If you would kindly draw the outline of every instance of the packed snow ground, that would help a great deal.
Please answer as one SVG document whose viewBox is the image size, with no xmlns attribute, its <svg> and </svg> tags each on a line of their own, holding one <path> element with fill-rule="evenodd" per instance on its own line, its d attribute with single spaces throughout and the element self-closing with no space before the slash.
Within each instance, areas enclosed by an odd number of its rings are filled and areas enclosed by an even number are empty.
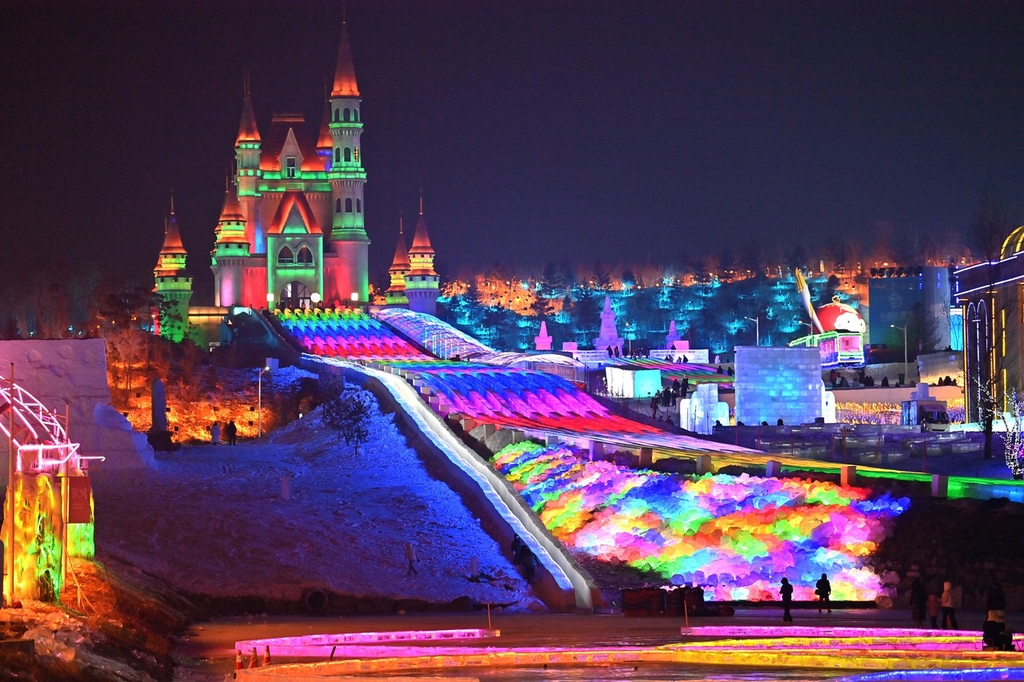
<svg viewBox="0 0 1024 682">
<path fill-rule="evenodd" d="M 185 447 L 176 452 L 159 454 L 154 468 L 93 472 L 97 557 L 113 556 L 165 581 L 180 592 L 215 597 L 257 597 L 298 601 L 310 587 L 350 596 L 417 599 L 440 604 L 465 596 L 479 603 L 514 604 L 521 608 L 538 606 L 527 584 L 455 492 L 430 476 L 389 415 L 373 414 L 369 441 L 358 449 L 344 444 L 337 432 L 323 424 L 319 410 L 253 442 Z M 407 575 L 405 542 L 415 547 L 417 575 Z M 484 580 L 470 580 L 471 563 L 475 556 Z M 282 478 L 290 488 L 290 499 L 284 500 Z"/>
</svg>

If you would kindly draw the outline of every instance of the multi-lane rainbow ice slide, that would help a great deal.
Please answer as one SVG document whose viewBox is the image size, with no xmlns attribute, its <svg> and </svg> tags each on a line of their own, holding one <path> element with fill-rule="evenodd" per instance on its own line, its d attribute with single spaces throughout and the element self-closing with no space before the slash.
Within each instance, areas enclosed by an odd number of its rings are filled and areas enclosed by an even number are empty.
<svg viewBox="0 0 1024 682">
<path fill-rule="evenodd" d="M 871 498 L 867 491 L 812 480 L 708 476 L 694 484 L 675 476 L 592 461 L 585 455 L 610 449 L 678 457 L 714 457 L 717 462 L 764 466 L 765 454 L 685 436 L 619 416 L 567 380 L 552 374 L 515 367 L 516 356 L 499 353 L 432 317 L 392 308 L 372 317 L 357 309 L 280 311 L 280 323 L 307 352 L 305 364 L 332 368 L 375 389 L 410 424 L 491 504 L 507 531 L 500 540 L 510 539 L 513 533 L 526 538 L 552 583 L 547 600 L 591 609 L 599 591 L 573 558 L 574 551 L 661 574 L 668 583 L 703 583 L 716 599 L 768 599 L 783 575 L 797 586 L 796 599 L 813 599 L 813 584 L 823 571 L 831 575 L 835 599 L 872 599 L 878 587 L 864 562 L 886 531 L 886 522 L 904 509 L 906 501 Z M 463 429 L 505 430 L 512 435 L 513 450 L 493 458 L 500 471 L 482 459 L 448 425 L 459 422 Z M 518 444 L 532 441 L 559 448 L 551 454 Z"/>
</svg>

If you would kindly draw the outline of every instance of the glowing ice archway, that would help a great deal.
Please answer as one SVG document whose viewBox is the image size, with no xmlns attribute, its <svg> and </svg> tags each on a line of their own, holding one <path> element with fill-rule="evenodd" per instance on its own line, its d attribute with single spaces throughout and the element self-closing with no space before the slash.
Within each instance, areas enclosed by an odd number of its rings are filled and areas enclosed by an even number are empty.
<svg viewBox="0 0 1024 682">
<path fill-rule="evenodd" d="M 67 435 L 66 421 L 45 408 L 42 403 L 24 388 L 5 377 L 0 376 L 0 429 L 4 436 L 11 439 L 16 454 L 15 471 L 25 471 L 27 463 L 34 471 L 54 467 L 70 461 L 76 469 L 80 461 L 79 444 L 70 442 Z M 22 456 L 23 452 L 35 454 L 30 463 Z"/>
</svg>

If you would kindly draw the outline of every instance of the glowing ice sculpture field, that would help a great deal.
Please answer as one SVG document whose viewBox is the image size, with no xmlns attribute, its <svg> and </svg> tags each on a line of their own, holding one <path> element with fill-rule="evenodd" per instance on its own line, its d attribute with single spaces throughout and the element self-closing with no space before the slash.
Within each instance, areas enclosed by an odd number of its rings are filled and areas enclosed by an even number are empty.
<svg viewBox="0 0 1024 682">
<path fill-rule="evenodd" d="M 833 600 L 873 600 L 879 589 L 878 579 L 864 564 L 885 535 L 893 518 L 909 507 L 909 500 L 883 496 L 870 499 L 871 491 L 815 481 L 718 475 L 694 478 L 636 470 L 601 461 L 585 461 L 564 446 L 547 447 L 525 441 L 502 449 L 491 461 L 539 515 L 551 532 L 571 550 L 659 574 L 674 584 L 700 583 L 714 600 L 776 600 L 780 581 L 785 575 L 794 585 L 795 600 L 814 600 L 813 585 L 823 572 L 831 579 Z"/>
</svg>

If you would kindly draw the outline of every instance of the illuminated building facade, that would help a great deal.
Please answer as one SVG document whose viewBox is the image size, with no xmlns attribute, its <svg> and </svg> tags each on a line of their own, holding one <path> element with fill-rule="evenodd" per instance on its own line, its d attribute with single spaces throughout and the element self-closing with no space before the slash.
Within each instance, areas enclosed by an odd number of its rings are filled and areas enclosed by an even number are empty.
<svg viewBox="0 0 1024 682">
<path fill-rule="evenodd" d="M 1024 387 L 1024 225 L 1012 232 L 1005 240 L 998 260 L 986 261 L 958 269 L 955 273 L 956 301 L 962 308 L 965 373 L 965 403 L 967 419 L 977 421 L 981 419 L 986 393 L 990 393 L 996 410 L 1009 410 L 1008 399 L 1014 390 L 1021 392 Z"/>
</svg>

